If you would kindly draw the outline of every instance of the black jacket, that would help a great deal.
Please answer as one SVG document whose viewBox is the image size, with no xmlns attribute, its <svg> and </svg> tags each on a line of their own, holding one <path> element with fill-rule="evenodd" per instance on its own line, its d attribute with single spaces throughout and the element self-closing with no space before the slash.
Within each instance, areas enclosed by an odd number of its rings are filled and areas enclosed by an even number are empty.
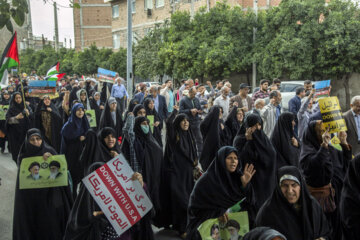
<svg viewBox="0 0 360 240">
<path fill-rule="evenodd" d="M 180 101 L 180 108 L 179 113 L 184 113 L 188 116 L 190 125 L 195 125 L 199 123 L 200 123 L 200 118 L 198 114 L 197 113 L 194 117 L 191 113 L 191 109 L 195 108 L 199 110 L 201 110 L 202 109 L 198 98 L 190 99 L 191 98 L 184 96 Z"/>
</svg>

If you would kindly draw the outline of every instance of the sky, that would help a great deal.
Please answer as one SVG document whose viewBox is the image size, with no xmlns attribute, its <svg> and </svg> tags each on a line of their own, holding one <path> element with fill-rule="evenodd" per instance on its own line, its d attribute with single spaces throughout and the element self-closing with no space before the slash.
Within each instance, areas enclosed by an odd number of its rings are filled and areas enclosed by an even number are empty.
<svg viewBox="0 0 360 240">
<path fill-rule="evenodd" d="M 47 0 L 45 4 L 43 0 L 30 0 L 31 15 L 32 21 L 32 28 L 34 36 L 41 36 L 42 34 L 49 39 L 53 39 L 55 34 L 53 1 L 56 1 L 58 10 L 57 12 L 58 16 L 59 38 L 59 42 L 63 42 L 66 37 L 67 44 L 66 48 L 70 47 L 69 43 L 69 39 L 72 38 L 72 47 L 74 47 L 74 36 L 73 13 L 73 9 L 69 7 L 69 0 Z"/>
</svg>

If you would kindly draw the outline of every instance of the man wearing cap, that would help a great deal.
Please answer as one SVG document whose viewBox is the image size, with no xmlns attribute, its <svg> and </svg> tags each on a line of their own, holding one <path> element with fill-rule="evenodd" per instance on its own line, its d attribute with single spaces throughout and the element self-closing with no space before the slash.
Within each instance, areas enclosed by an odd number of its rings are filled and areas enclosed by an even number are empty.
<svg viewBox="0 0 360 240">
<path fill-rule="evenodd" d="M 264 99 L 268 97 L 269 97 L 269 93 L 268 89 L 270 82 L 269 80 L 265 79 L 264 79 L 260 81 L 260 87 L 259 91 L 255 92 L 252 97 L 252 101 L 255 102 L 258 98 Z"/>
<path fill-rule="evenodd" d="M 114 84 L 112 87 L 111 93 L 111 97 L 114 97 L 118 103 L 119 105 L 120 112 L 123 113 L 125 108 L 125 102 L 128 97 L 128 95 L 127 91 L 125 87 L 122 83 L 123 79 L 121 77 L 117 77 L 116 80 L 117 84 Z"/>
<path fill-rule="evenodd" d="M 248 96 L 249 90 L 252 87 L 245 83 L 241 83 L 239 89 L 239 93 L 231 98 L 230 101 L 230 108 L 233 108 L 233 106 L 238 106 L 236 107 L 243 109 L 245 113 L 246 112 L 250 111 L 252 109 L 253 103 L 252 99 Z"/>
</svg>

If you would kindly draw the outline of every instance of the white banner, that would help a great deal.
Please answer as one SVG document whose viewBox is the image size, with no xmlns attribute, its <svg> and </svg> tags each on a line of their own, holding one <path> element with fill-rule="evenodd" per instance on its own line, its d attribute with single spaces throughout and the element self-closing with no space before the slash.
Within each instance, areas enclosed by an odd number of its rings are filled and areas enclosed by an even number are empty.
<svg viewBox="0 0 360 240">
<path fill-rule="evenodd" d="M 119 236 L 141 219 L 144 215 L 150 211 L 153 206 L 150 200 L 146 194 L 139 181 L 132 181 L 131 178 L 134 172 L 133 171 L 121 153 L 119 155 L 84 178 L 82 181 L 113 227 Z"/>
</svg>

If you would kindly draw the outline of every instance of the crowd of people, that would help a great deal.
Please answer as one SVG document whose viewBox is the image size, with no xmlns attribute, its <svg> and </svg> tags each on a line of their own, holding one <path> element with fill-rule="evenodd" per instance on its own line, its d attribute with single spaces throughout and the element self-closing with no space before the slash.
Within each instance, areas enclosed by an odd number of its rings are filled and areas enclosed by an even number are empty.
<svg viewBox="0 0 360 240">
<path fill-rule="evenodd" d="M 356 155 L 360 152 L 360 95 L 351 98 L 351 109 L 344 114 L 348 131 L 336 133 L 340 143 L 337 148 L 331 140 L 333 136 L 324 126 L 312 81 L 304 81 L 304 86 L 296 88 L 296 96 L 290 100 L 288 112 L 282 109 L 281 83 L 279 79 L 260 81 L 260 90 L 249 96 L 251 86 L 245 83 L 240 84 L 238 93 L 234 93 L 235 87 L 227 80 L 217 81 L 215 86 L 209 81 L 202 85 L 198 79 L 184 79 L 176 91 L 171 80 L 150 87 L 145 83 L 137 84 L 131 100 L 121 77 L 116 77 L 114 83 L 100 82 L 92 78 L 82 79 L 75 75 L 64 78 L 57 85 L 58 98 L 50 96 L 32 97 L 29 92 L 28 81 L 34 79 L 42 79 L 33 72 L 31 78 L 10 77 L 8 88 L 1 89 L 1 105 L 9 105 L 5 119 L 0 121 L 0 146 L 2 154 L 7 149 L 19 167 L 24 158 L 41 156 L 45 159 L 53 155 L 64 154 L 67 162 L 71 184 L 61 187 L 30 189 L 20 189 L 18 175 L 15 193 L 13 240 L 58 240 L 154 239 L 153 226 L 177 231 L 182 239 L 201 239 L 198 228 L 206 220 L 216 218 L 223 223 L 227 223 L 229 209 L 240 202 L 241 211 L 248 211 L 250 232 L 237 239 L 340 240 L 360 239 L 360 156 Z M 118 235 L 81 181 L 86 176 L 119 154 L 123 154 L 134 172 L 132 180 L 140 182 L 153 204 L 153 209 L 138 222 L 122 235 Z M 86 114 L 86 110 L 95 110 L 97 126 L 91 128 Z"/>
</svg>

